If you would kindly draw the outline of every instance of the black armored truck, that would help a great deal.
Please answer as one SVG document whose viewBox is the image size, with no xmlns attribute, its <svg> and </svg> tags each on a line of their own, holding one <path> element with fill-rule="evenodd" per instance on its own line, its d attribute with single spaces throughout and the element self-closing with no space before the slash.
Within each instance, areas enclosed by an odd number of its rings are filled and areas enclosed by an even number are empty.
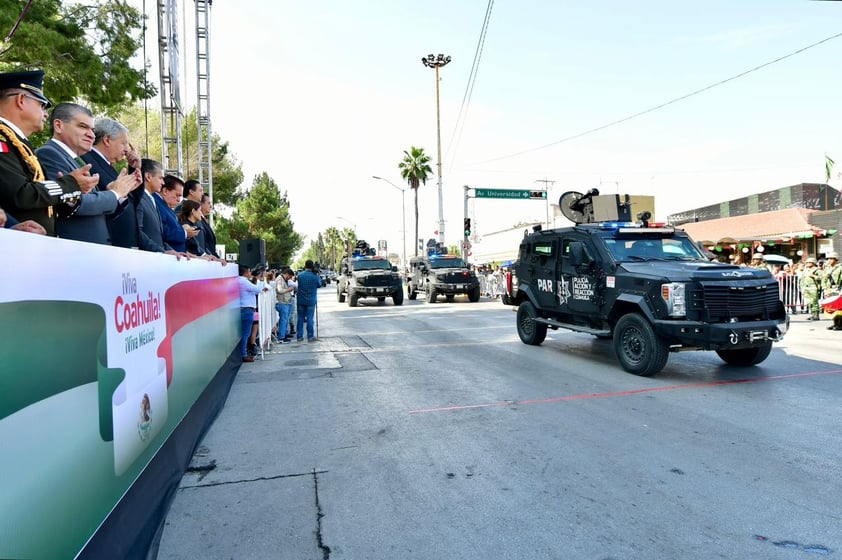
<svg viewBox="0 0 842 560">
<path fill-rule="evenodd" d="M 442 253 L 443 247 L 429 250 L 427 255 L 410 259 L 410 267 L 407 279 L 407 295 L 410 300 L 415 300 L 420 292 L 428 303 L 435 303 L 439 295 L 444 295 L 448 301 L 452 301 L 457 294 L 466 294 L 470 302 L 477 302 L 480 297 L 480 284 L 475 272 L 471 270 L 459 256 Z"/>
<path fill-rule="evenodd" d="M 341 303 L 347 301 L 350 307 L 356 307 L 359 299 L 369 297 L 377 298 L 378 302 L 383 303 L 387 297 L 391 297 L 395 306 L 402 305 L 404 297 L 402 280 L 396 266 L 392 265 L 388 259 L 377 256 L 365 241 L 359 240 L 352 255 L 342 259 L 339 273 L 336 279 L 337 283 L 337 301 Z"/>
<path fill-rule="evenodd" d="M 545 339 L 548 329 L 569 329 L 612 340 L 617 359 L 626 371 L 645 377 L 662 371 L 670 353 L 689 350 L 713 350 L 728 364 L 740 366 L 757 365 L 769 356 L 773 342 L 781 341 L 790 323 L 779 295 L 778 283 L 768 271 L 709 262 L 697 244 L 682 230 L 650 223 L 651 211 L 633 212 L 630 197 L 618 195 L 600 196 L 595 189 L 585 194 L 569 192 L 562 195 L 559 204 L 562 213 L 577 225 L 549 230 L 537 229 L 523 238 L 513 272 L 507 303 L 517 307 L 517 333 L 524 344 L 540 345 Z"/>
</svg>

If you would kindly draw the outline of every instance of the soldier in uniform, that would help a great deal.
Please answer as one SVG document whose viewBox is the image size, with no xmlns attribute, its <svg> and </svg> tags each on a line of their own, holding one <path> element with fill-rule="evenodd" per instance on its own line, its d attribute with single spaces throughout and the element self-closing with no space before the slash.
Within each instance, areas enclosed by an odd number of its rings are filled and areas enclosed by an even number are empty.
<svg viewBox="0 0 842 560">
<path fill-rule="evenodd" d="M 802 293 L 810 314 L 807 320 L 819 320 L 819 301 L 821 294 L 821 273 L 817 266 L 817 260 L 813 257 L 808 257 L 805 261 L 805 266 L 800 279 Z"/>
<path fill-rule="evenodd" d="M 838 254 L 834 251 L 826 253 L 826 262 L 822 274 L 822 283 L 823 295 L 826 299 L 831 296 L 839 295 L 842 288 L 842 265 L 838 260 Z M 833 323 L 826 328 L 829 330 L 842 330 L 842 309 L 836 309 L 830 308 L 825 311 L 830 313 Z"/>
<path fill-rule="evenodd" d="M 46 180 L 43 169 L 27 139 L 30 135 L 43 129 L 51 103 L 43 92 L 44 71 L 25 71 L 21 72 L 0 73 L 0 206 L 20 220 L 32 220 L 43 226 L 48 235 L 55 236 L 56 211 L 60 210 L 67 216 L 78 206 L 81 194 L 96 184 L 79 169 L 54 181 Z"/>
<path fill-rule="evenodd" d="M 842 265 L 838 260 L 838 254 L 834 251 L 826 253 L 826 262 L 822 272 L 822 283 L 823 295 L 839 294 L 842 283 Z"/>
</svg>

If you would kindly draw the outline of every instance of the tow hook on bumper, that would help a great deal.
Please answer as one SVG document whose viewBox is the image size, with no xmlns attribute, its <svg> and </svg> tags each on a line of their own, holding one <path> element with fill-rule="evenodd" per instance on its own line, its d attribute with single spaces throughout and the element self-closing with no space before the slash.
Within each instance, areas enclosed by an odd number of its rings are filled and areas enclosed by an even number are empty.
<svg viewBox="0 0 842 560">
<path fill-rule="evenodd" d="M 788 326 L 784 323 L 774 328 L 774 332 L 771 334 L 766 330 L 753 330 L 744 332 L 745 341 L 752 343 L 765 342 L 767 341 L 776 342 L 782 341 Z M 742 343 L 740 334 L 732 330 L 729 335 L 729 341 L 732 345 L 736 345 Z"/>
</svg>

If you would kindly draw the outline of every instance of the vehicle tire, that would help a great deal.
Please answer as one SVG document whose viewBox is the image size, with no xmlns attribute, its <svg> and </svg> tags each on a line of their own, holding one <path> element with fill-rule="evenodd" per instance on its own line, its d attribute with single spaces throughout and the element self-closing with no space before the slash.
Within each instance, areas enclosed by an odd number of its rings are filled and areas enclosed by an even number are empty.
<svg viewBox="0 0 842 560">
<path fill-rule="evenodd" d="M 348 295 L 348 303 L 350 307 L 356 307 L 358 303 L 359 296 L 356 294 L 352 293 Z"/>
<path fill-rule="evenodd" d="M 448 294 L 446 295 L 446 299 L 449 303 L 450 302 L 454 301 L 455 295 L 453 294 Z"/>
<path fill-rule="evenodd" d="M 337 284 L 337 301 L 340 303 L 344 303 L 346 298 L 345 294 L 343 293 L 341 289 L 341 285 Z"/>
<path fill-rule="evenodd" d="M 399 306 L 403 304 L 404 296 L 403 292 L 402 287 L 400 289 L 396 290 L 392 297 L 393 298 L 393 302 L 395 306 Z"/>
<path fill-rule="evenodd" d="M 538 315 L 534 305 L 529 301 L 524 301 L 517 307 L 517 316 L 516 321 L 518 334 L 522 342 L 529 345 L 539 345 L 545 340 L 547 332 L 547 325 L 535 321 Z"/>
<path fill-rule="evenodd" d="M 417 294 L 412 284 L 408 284 L 407 287 L 407 296 L 409 300 L 414 300 L 417 298 Z"/>
<path fill-rule="evenodd" d="M 429 287 L 428 288 L 426 292 L 426 299 L 427 303 L 435 303 L 437 299 L 437 294 L 435 288 Z"/>
<path fill-rule="evenodd" d="M 472 289 L 468 292 L 468 298 L 470 302 L 478 302 L 480 298 L 480 288 L 478 285 Z"/>
<path fill-rule="evenodd" d="M 669 347 L 661 338 L 657 336 L 649 322 L 640 313 L 630 313 L 620 318 L 614 330 L 614 350 L 623 369 L 632 374 L 643 376 L 651 376 L 661 371 L 666 364 L 669 356 Z"/>
<path fill-rule="evenodd" d="M 728 349 L 716 350 L 716 352 L 723 361 L 730 365 L 739 366 L 751 366 L 756 365 L 764 361 L 769 355 L 772 349 L 772 342 L 767 342 L 760 346 L 750 348 L 738 349 Z"/>
<path fill-rule="evenodd" d="M 385 302 L 386 297 L 377 297 L 377 299 L 378 303 L 382 303 Z"/>
</svg>

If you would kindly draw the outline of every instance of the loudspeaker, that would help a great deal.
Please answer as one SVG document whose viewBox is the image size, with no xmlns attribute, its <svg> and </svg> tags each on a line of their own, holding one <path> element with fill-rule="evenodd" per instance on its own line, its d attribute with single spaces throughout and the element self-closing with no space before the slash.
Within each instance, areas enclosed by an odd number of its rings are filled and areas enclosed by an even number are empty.
<svg viewBox="0 0 842 560">
<path fill-rule="evenodd" d="M 265 240 L 261 238 L 241 240 L 239 244 L 239 256 L 238 263 L 253 268 L 259 264 L 266 264 L 266 247 Z"/>
</svg>

